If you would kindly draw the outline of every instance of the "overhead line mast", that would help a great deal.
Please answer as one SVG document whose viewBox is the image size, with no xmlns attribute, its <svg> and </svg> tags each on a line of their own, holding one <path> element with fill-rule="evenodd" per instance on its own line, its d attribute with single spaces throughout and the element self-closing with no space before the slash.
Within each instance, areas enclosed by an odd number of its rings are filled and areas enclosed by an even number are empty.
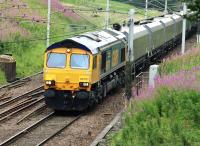
<svg viewBox="0 0 200 146">
<path fill-rule="evenodd" d="M 148 17 L 148 13 L 147 15 L 148 11 L 148 0 L 146 0 L 145 7 L 145 19 L 149 18 Z"/>
<path fill-rule="evenodd" d="M 169 1 L 165 0 L 165 8 L 164 13 L 167 14 L 168 13 L 168 9 L 167 11 L 168 7 L 168 2 Z"/>
<path fill-rule="evenodd" d="M 50 38 L 50 29 L 51 15 L 51 0 L 48 0 L 48 13 L 47 18 L 48 16 L 47 23 L 47 33 L 46 46 L 48 47 L 49 46 Z"/>
<path fill-rule="evenodd" d="M 134 62 L 134 50 L 133 46 L 134 46 L 133 42 L 134 38 L 134 13 L 135 13 L 134 9 L 131 9 L 129 12 L 129 23 L 130 21 L 129 27 L 128 44 L 128 49 L 126 61 L 125 74 L 125 94 L 128 101 L 129 101 L 132 96 L 132 73 Z"/>
<path fill-rule="evenodd" d="M 107 29 L 109 25 L 109 16 L 110 6 L 110 2 L 111 1 L 107 0 L 106 10 L 106 14 L 105 25 L 106 30 Z"/>
<path fill-rule="evenodd" d="M 185 16 L 187 13 L 187 7 L 186 3 L 183 3 L 183 21 L 182 34 L 182 45 L 181 50 L 182 56 L 185 52 L 185 44 L 186 30 L 186 20 Z"/>
</svg>

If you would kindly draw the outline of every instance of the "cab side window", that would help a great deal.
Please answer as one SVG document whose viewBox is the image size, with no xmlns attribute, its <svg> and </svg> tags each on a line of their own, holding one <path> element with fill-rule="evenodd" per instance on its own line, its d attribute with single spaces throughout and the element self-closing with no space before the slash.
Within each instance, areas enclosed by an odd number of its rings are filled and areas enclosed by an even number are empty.
<svg viewBox="0 0 200 146">
<path fill-rule="evenodd" d="M 96 69 L 97 65 L 97 57 L 96 55 L 93 59 L 93 69 Z"/>
<path fill-rule="evenodd" d="M 125 48 L 122 48 L 121 51 L 121 62 L 124 62 L 125 60 Z"/>
<path fill-rule="evenodd" d="M 106 70 L 106 52 L 104 52 L 102 53 L 101 66 L 101 71 L 103 74 Z"/>
</svg>

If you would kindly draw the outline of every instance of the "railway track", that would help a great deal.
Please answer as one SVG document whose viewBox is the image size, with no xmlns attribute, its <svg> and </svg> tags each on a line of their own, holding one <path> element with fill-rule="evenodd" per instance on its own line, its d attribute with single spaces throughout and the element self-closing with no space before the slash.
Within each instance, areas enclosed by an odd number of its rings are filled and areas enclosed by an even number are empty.
<svg viewBox="0 0 200 146">
<path fill-rule="evenodd" d="M 16 145 L 30 145 L 28 146 L 35 145 L 40 146 L 44 144 L 51 139 L 60 133 L 65 129 L 71 125 L 80 118 L 83 116 L 81 114 L 77 116 L 69 117 L 59 117 L 53 112 L 52 112 L 48 114 L 48 115 L 34 123 L 33 124 L 14 135 L 9 138 L 1 143 L 0 142 L 0 146 L 4 146 L 9 145 L 14 143 Z"/>
<path fill-rule="evenodd" d="M 16 110 L 15 111 L 15 106 L 14 109 L 10 109 L 13 111 L 10 112 L 6 111 L 3 113 L 7 112 L 9 114 L 3 114 L 6 115 L 0 118 L 0 122 L 2 122 L 9 119 L 10 117 L 16 115 L 25 110 L 34 105 L 35 105 L 44 100 L 43 96 L 42 98 L 34 100 L 30 101 L 32 102 L 26 103 L 25 102 L 24 106 Z"/>
<path fill-rule="evenodd" d="M 9 119 L 9 118 L 14 116 L 27 109 L 40 103 L 44 101 L 44 97 L 41 95 L 44 93 L 43 88 L 43 86 L 40 86 L 19 96 L 14 97 L 12 98 L 8 98 L 8 100 L 4 102 L 1 103 L 1 99 L 0 102 L 0 108 L 2 112 L 0 112 L 0 122 L 2 122 Z"/>
<path fill-rule="evenodd" d="M 39 94 L 43 93 L 43 86 L 43 85 L 36 88 L 26 92 L 21 95 L 17 96 L 12 98 L 13 97 L 6 98 L 8 99 L 4 102 L 2 102 L 6 99 L 4 97 L 3 101 L 1 98 L 0 101 L 0 109 L 2 109 L 2 108 L 11 104 L 17 101 L 20 101 L 18 100 L 25 98 L 23 97 L 37 96 Z"/>
<path fill-rule="evenodd" d="M 32 75 L 28 76 L 24 78 L 19 79 L 13 82 L 7 84 L 0 87 L 0 90 L 6 88 L 10 89 L 13 88 L 21 87 L 22 86 L 26 83 L 32 80 L 31 79 L 31 78 L 38 75 L 42 74 L 43 72 L 42 71 L 37 73 L 36 73 Z"/>
</svg>

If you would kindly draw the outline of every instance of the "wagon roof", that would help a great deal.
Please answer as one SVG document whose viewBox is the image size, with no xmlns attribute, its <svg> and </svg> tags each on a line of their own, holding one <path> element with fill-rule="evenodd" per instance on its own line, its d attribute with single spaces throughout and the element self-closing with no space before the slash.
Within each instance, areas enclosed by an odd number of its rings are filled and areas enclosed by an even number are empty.
<svg viewBox="0 0 200 146">
<path fill-rule="evenodd" d="M 173 15 L 166 15 L 163 17 L 158 17 L 156 18 L 150 23 L 145 24 L 141 25 L 135 25 L 134 28 L 134 39 L 140 38 L 140 37 L 148 34 L 149 33 L 146 27 L 144 26 L 146 26 L 153 32 L 157 30 L 162 29 L 163 27 L 161 23 L 158 21 L 163 21 L 166 25 L 167 27 L 170 23 L 170 25 L 174 23 L 172 19 L 170 18 L 174 18 L 177 22 L 181 20 L 181 17 L 175 14 L 171 14 Z M 123 32 L 128 34 L 129 32 L 129 28 L 130 27 L 126 26 L 122 28 L 122 32 Z"/>
</svg>

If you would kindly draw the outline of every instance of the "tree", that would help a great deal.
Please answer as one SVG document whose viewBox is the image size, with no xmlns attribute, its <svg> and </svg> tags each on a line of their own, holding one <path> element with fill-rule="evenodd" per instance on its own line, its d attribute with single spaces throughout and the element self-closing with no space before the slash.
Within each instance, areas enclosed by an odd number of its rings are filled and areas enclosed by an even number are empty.
<svg viewBox="0 0 200 146">
<path fill-rule="evenodd" d="M 182 0 L 182 1 L 187 3 L 189 9 L 190 9 L 196 13 L 192 16 L 188 16 L 190 17 L 186 18 L 192 21 L 196 21 L 197 23 L 197 43 L 200 44 L 200 0 Z"/>
</svg>

